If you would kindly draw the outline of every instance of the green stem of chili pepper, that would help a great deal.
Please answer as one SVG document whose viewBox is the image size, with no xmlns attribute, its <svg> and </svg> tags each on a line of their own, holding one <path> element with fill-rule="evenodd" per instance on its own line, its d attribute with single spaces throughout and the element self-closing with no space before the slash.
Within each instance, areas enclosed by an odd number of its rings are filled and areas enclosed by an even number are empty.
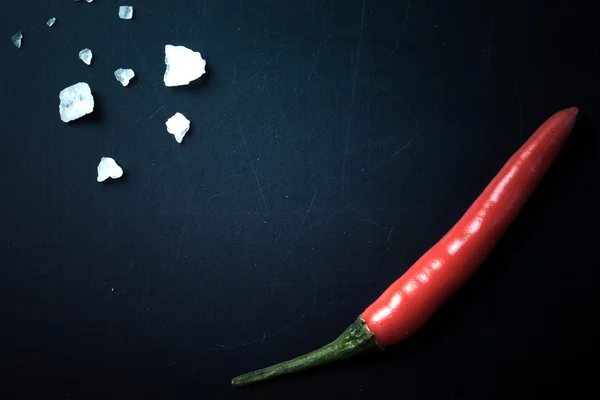
<svg viewBox="0 0 600 400">
<path fill-rule="evenodd" d="M 232 385 L 238 387 L 246 386 L 256 382 L 268 380 L 279 376 L 293 373 L 341 360 L 347 359 L 360 354 L 371 351 L 383 350 L 376 342 L 374 336 L 368 329 L 364 320 L 359 318 L 352 324 L 334 341 L 314 351 L 284 362 L 262 369 L 238 376 L 232 380 Z"/>
</svg>

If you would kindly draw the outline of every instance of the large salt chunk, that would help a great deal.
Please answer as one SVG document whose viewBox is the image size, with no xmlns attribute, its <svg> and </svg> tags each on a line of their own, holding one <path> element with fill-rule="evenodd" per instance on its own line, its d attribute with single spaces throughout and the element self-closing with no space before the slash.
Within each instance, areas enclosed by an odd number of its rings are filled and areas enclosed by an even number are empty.
<svg viewBox="0 0 600 400">
<path fill-rule="evenodd" d="M 119 9 L 119 18 L 121 19 L 128 20 L 132 19 L 133 15 L 133 7 L 129 6 L 120 6 Z"/>
<path fill-rule="evenodd" d="M 92 60 L 93 55 L 91 50 L 87 48 L 85 48 L 79 52 L 79 59 L 83 61 L 85 64 L 90 65 Z"/>
<path fill-rule="evenodd" d="M 164 84 L 168 87 L 187 85 L 192 81 L 197 79 L 205 73 L 206 62 L 199 52 L 195 52 L 183 46 L 165 45 L 165 58 L 166 70 L 164 76 Z"/>
<path fill-rule="evenodd" d="M 167 120 L 166 123 L 167 131 L 174 136 L 177 142 L 180 143 L 182 142 L 183 138 L 190 128 L 190 122 L 185 116 L 178 112 Z"/>
<path fill-rule="evenodd" d="M 126 69 L 118 68 L 114 73 L 115 77 L 123 86 L 127 86 L 132 78 L 135 77 L 135 72 L 131 69 Z"/>
<path fill-rule="evenodd" d="M 21 31 L 16 32 L 11 38 L 12 41 L 14 45 L 18 48 L 20 48 L 22 44 L 22 41 L 23 35 Z"/>
<path fill-rule="evenodd" d="M 56 18 L 55 17 L 51 17 L 53 18 L 48 19 L 47 23 L 46 23 L 48 27 L 52 27 L 55 23 L 56 22 Z"/>
<path fill-rule="evenodd" d="M 102 157 L 100 162 L 97 168 L 97 182 L 103 182 L 109 178 L 113 179 L 117 179 L 123 176 L 123 170 L 116 162 L 113 158 L 107 157 Z"/>
<path fill-rule="evenodd" d="M 61 120 L 66 123 L 77 119 L 91 113 L 94 109 L 94 99 L 88 84 L 84 82 L 81 82 L 64 89 L 60 92 L 59 98 L 60 100 L 59 111 Z"/>
</svg>

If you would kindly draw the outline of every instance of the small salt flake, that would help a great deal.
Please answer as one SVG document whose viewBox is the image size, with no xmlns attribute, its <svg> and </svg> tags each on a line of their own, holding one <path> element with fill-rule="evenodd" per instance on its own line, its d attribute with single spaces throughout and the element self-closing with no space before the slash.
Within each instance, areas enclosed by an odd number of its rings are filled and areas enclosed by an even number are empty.
<svg viewBox="0 0 600 400">
<path fill-rule="evenodd" d="M 120 6 L 119 9 L 119 18 L 122 19 L 127 20 L 131 20 L 133 16 L 133 7 L 129 6 Z"/>
<path fill-rule="evenodd" d="M 127 86 L 129 83 L 131 79 L 135 77 L 135 72 L 131 69 L 126 69 L 118 68 L 114 73 L 115 77 L 123 86 Z"/>
<path fill-rule="evenodd" d="M 118 165 L 114 159 L 109 157 L 102 157 L 100 162 L 97 168 L 97 182 L 103 182 L 109 178 L 113 179 L 117 179 L 123 176 L 123 172 L 122 168 Z"/>
<path fill-rule="evenodd" d="M 93 112 L 94 108 L 94 99 L 88 84 L 84 82 L 80 82 L 62 90 L 59 95 L 60 104 L 59 105 L 59 112 L 62 121 L 66 123 L 75 120 Z"/>
<path fill-rule="evenodd" d="M 14 34 L 11 38 L 11 39 L 13 43 L 17 48 L 21 48 L 23 35 L 21 31 L 18 31 L 18 32 Z"/>
<path fill-rule="evenodd" d="M 167 87 L 181 86 L 186 85 L 202 76 L 206 71 L 206 60 L 204 60 L 199 52 L 196 52 L 183 46 L 175 46 L 168 44 L 165 47 L 165 60 L 166 68 L 164 76 L 164 82 Z"/>
<path fill-rule="evenodd" d="M 170 134 L 174 135 L 175 139 L 178 143 L 181 143 L 185 135 L 190 129 L 190 122 L 185 116 L 178 112 L 167 120 L 166 123 L 167 130 Z"/>
<path fill-rule="evenodd" d="M 94 1 L 92 0 L 86 0 L 87 3 L 91 3 Z"/>
<path fill-rule="evenodd" d="M 79 59 L 83 61 L 85 64 L 90 65 L 92 60 L 93 55 L 91 50 L 87 48 L 82 50 L 79 53 Z"/>
<path fill-rule="evenodd" d="M 55 23 L 57 18 L 53 17 L 49 19 L 46 24 L 47 24 L 48 27 L 52 27 Z"/>
</svg>

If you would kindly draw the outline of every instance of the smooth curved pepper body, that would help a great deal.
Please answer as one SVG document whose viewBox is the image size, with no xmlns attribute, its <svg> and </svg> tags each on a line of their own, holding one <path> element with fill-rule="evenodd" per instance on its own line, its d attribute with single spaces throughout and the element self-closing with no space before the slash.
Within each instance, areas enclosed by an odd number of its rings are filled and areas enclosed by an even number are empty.
<svg viewBox="0 0 600 400">
<path fill-rule="evenodd" d="M 452 294 L 465 283 L 487 257 L 507 229 L 515 219 L 567 139 L 574 125 L 578 111 L 576 107 L 557 112 L 546 121 L 508 161 L 457 223 L 448 231 L 446 235 L 429 250 L 360 315 L 374 335 L 378 344 L 385 347 L 395 344 L 419 329 Z"/>
<path fill-rule="evenodd" d="M 373 350 L 378 350 L 396 344 L 418 330 L 452 294 L 462 286 L 488 256 L 501 237 L 515 219 L 567 139 L 576 121 L 578 109 L 573 107 L 558 112 L 543 123 L 536 131 L 508 161 L 461 218 L 447 233 L 360 315 L 358 319 L 335 341 L 315 351 L 285 362 L 237 377 L 231 382 L 235 386 L 242 386 L 307 369 L 330 362 L 337 361 Z"/>
</svg>

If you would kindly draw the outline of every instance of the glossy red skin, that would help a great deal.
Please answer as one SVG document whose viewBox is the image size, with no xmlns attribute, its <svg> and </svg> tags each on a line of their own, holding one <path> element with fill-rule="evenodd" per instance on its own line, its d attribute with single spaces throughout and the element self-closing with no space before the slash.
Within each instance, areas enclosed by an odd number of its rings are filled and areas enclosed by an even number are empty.
<svg viewBox="0 0 600 400">
<path fill-rule="evenodd" d="M 400 341 L 418 330 L 451 295 L 465 283 L 487 257 L 507 229 L 514 220 L 560 150 L 572 130 L 578 112 L 578 108 L 570 108 L 558 112 L 542 124 L 530 138 L 509 160 L 462 217 L 443 238 L 430 249 L 404 274 L 397 280 L 374 302 L 360 315 L 380 346 L 387 347 Z"/>
</svg>

